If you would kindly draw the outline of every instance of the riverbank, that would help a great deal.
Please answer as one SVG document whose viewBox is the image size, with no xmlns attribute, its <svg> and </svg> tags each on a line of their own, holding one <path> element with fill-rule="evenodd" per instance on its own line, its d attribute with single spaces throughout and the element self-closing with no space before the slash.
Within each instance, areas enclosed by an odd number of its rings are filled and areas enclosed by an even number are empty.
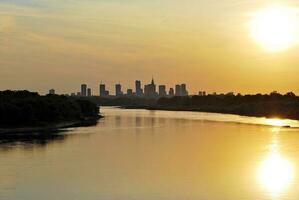
<svg viewBox="0 0 299 200">
<path fill-rule="evenodd" d="M 133 97 L 123 97 L 109 98 L 93 97 L 89 100 L 101 106 L 119 106 L 123 108 L 143 109 L 154 110 L 184 111 L 205 112 L 214 113 L 231 114 L 243 116 L 273 118 L 288 119 L 299 120 L 299 96 L 297 96 L 291 92 L 284 94 L 280 94 L 275 91 L 269 94 L 249 94 L 243 95 L 239 94 L 235 95 L 231 93 L 225 94 L 219 94 L 201 95 L 165 97 L 157 98 Z"/>
<path fill-rule="evenodd" d="M 86 126 L 95 124 L 100 117 L 100 109 L 98 105 L 86 99 L 74 99 L 69 97 L 58 95 L 39 95 L 38 93 L 26 91 L 0 91 L 0 134 L 12 134 L 40 132 L 50 132 L 59 130 L 59 129 L 76 126 Z"/>
<path fill-rule="evenodd" d="M 3 135 L 7 135 L 7 134 L 11 135 L 30 134 L 30 133 L 34 134 L 38 134 L 56 132 L 66 128 L 86 126 L 91 126 L 96 125 L 99 119 L 103 118 L 103 116 L 101 115 L 96 116 L 98 117 L 88 118 L 87 118 L 83 120 L 79 120 L 67 122 L 63 122 L 45 125 L 46 126 L 30 127 L 4 128 L 0 128 L 0 136 Z"/>
<path fill-rule="evenodd" d="M 271 118 L 288 119 L 299 120 L 299 97 L 292 93 L 288 93 L 283 95 L 276 92 L 273 92 L 269 94 L 243 95 L 219 95 L 197 96 L 176 97 L 170 98 L 162 98 L 158 99 L 156 103 L 152 105 L 148 105 L 148 109 L 170 110 L 181 111 L 187 111 L 208 112 L 212 113 L 233 114 L 242 116 L 259 117 Z"/>
<path fill-rule="evenodd" d="M 292 117 L 282 117 L 282 115 L 276 114 L 256 114 L 244 113 L 233 111 L 229 108 L 223 109 L 225 108 L 207 107 L 198 108 L 192 107 L 177 107 L 153 106 L 155 105 L 147 106 L 139 106 L 141 105 L 135 106 L 121 106 L 118 108 L 127 109 L 141 109 L 152 110 L 171 111 L 177 111 L 181 112 L 185 111 L 192 112 L 200 112 L 213 113 L 226 114 L 230 114 L 242 116 L 253 117 L 275 118 L 284 119 L 295 120 L 299 120 L 299 115 L 297 118 L 296 116 Z"/>
</svg>

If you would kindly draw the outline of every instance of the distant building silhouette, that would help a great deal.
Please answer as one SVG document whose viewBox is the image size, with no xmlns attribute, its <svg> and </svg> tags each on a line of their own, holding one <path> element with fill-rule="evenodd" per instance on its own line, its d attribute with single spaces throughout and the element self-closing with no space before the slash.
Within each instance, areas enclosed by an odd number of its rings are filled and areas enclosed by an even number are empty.
<svg viewBox="0 0 299 200">
<path fill-rule="evenodd" d="M 87 85 L 85 84 L 81 84 L 81 96 L 87 96 Z"/>
<path fill-rule="evenodd" d="M 176 85 L 175 86 L 175 96 L 188 96 L 188 92 L 186 86 L 186 84 L 178 84 Z"/>
<path fill-rule="evenodd" d="M 72 98 L 74 96 L 76 96 L 76 93 L 71 93 Z"/>
<path fill-rule="evenodd" d="M 171 97 L 175 95 L 174 90 L 175 89 L 171 88 L 169 90 L 169 96 Z"/>
<path fill-rule="evenodd" d="M 204 91 L 199 91 L 198 94 L 200 96 L 206 96 L 206 92 Z"/>
<path fill-rule="evenodd" d="M 123 95 L 122 89 L 120 88 L 122 88 L 121 84 L 116 84 L 115 87 L 115 94 L 118 98 L 119 97 Z"/>
<path fill-rule="evenodd" d="M 133 90 L 131 89 L 127 89 L 127 96 L 131 96 L 129 97 L 133 96 Z"/>
<path fill-rule="evenodd" d="M 154 82 L 154 79 L 152 79 L 151 83 L 147 85 L 145 85 L 144 92 L 145 96 L 149 98 L 153 98 L 157 97 L 156 86 Z"/>
<path fill-rule="evenodd" d="M 88 88 L 87 91 L 87 96 L 90 97 L 92 96 L 92 93 L 91 88 Z"/>
<path fill-rule="evenodd" d="M 161 97 L 165 97 L 167 94 L 166 90 L 166 86 L 164 85 L 159 85 L 159 96 Z"/>
<path fill-rule="evenodd" d="M 49 92 L 49 94 L 54 95 L 55 95 L 55 89 L 50 89 Z"/>
<path fill-rule="evenodd" d="M 181 89 L 181 85 L 177 85 L 179 84 L 175 85 L 175 96 L 182 96 Z"/>
<path fill-rule="evenodd" d="M 100 87 L 99 92 L 101 97 L 108 97 L 109 95 L 109 91 L 106 90 L 105 84 L 100 84 L 99 89 Z"/>
<path fill-rule="evenodd" d="M 135 83 L 135 90 L 136 94 L 135 92 L 136 96 L 141 97 L 143 95 L 143 91 L 141 87 L 141 81 L 140 80 L 136 80 Z"/>
<path fill-rule="evenodd" d="M 181 84 L 181 96 L 188 96 L 188 92 L 186 88 L 186 84 Z"/>
<path fill-rule="evenodd" d="M 135 88 L 133 89 L 128 89 L 125 95 L 122 89 L 122 85 L 118 83 L 119 84 L 115 84 L 115 97 L 128 96 L 140 97 L 151 98 L 165 97 L 182 96 L 188 96 L 189 94 L 186 84 L 176 84 L 175 87 L 170 88 L 168 92 L 166 90 L 167 86 L 165 85 L 159 85 L 157 88 L 153 77 L 151 81 L 149 84 L 145 84 L 143 90 L 142 88 L 142 84 L 140 80 L 135 80 Z M 91 88 L 87 88 L 87 84 L 81 84 L 81 91 L 76 94 L 72 94 L 72 96 L 92 96 L 92 92 Z M 106 85 L 101 82 L 99 85 L 99 96 L 102 97 L 109 97 L 113 98 L 113 96 L 110 96 L 108 90 L 106 90 Z M 199 91 L 198 95 L 200 96 L 204 96 L 207 94 L 203 91 Z M 49 93 L 55 94 L 55 89 L 50 89 Z"/>
<path fill-rule="evenodd" d="M 105 96 L 105 90 L 106 92 L 105 85 L 106 84 L 100 84 L 99 87 L 99 92 L 100 96 Z"/>
</svg>

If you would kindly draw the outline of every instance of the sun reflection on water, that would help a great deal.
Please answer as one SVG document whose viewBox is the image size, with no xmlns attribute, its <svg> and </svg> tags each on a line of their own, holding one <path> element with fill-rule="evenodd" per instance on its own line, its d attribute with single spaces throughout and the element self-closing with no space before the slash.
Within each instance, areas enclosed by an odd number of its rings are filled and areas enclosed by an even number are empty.
<svg viewBox="0 0 299 200">
<path fill-rule="evenodd" d="M 274 119 L 267 119 L 265 120 L 265 124 L 272 126 L 282 127 L 287 125 L 287 122 L 284 120 L 276 118 L 272 118 Z"/>
<path fill-rule="evenodd" d="M 285 157 L 279 152 L 279 144 L 277 139 L 274 139 L 270 145 L 269 148 L 269 153 L 259 166 L 258 171 L 258 178 L 259 182 L 264 189 L 273 197 L 277 197 L 288 189 L 294 177 L 294 169 L 292 163 Z"/>
</svg>

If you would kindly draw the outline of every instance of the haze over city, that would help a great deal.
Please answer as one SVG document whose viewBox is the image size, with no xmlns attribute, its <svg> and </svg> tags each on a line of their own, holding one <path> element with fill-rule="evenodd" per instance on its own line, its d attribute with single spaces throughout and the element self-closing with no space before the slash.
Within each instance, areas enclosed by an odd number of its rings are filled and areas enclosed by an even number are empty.
<svg viewBox="0 0 299 200">
<path fill-rule="evenodd" d="M 149 82 L 153 74 L 157 82 L 167 85 L 174 85 L 179 82 L 188 84 L 190 94 L 194 94 L 201 90 L 212 92 L 268 93 L 274 90 L 284 93 L 290 91 L 299 94 L 298 63 L 298 1 L 292 0 L 285 1 L 251 0 L 238 1 L 232 0 L 215 1 L 193 0 L 186 2 L 175 0 L 148 1 L 144 0 L 126 0 L 122 1 L 114 0 L 70 0 L 66 1 L 50 0 L 1 0 L 0 8 L 0 89 L 26 89 L 46 94 L 50 88 L 55 88 L 59 94 L 77 90 L 79 84 L 86 82 L 93 88 L 97 88 L 101 81 L 105 82 L 109 90 L 113 90 L 115 82 L 121 82 L 125 90 L 133 87 L 133 80 L 140 79 L 143 83 Z M 276 15 L 277 28 L 266 20 Z M 268 24 L 267 30 L 263 30 L 264 24 Z"/>
</svg>

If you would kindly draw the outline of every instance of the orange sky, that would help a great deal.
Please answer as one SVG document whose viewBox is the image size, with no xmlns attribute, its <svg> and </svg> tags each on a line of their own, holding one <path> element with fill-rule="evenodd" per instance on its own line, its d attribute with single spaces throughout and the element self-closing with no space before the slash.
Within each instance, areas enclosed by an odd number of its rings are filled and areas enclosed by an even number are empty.
<svg viewBox="0 0 299 200">
<path fill-rule="evenodd" d="M 299 4 L 294 1 L 246 0 L 242 1 L 230 0 L 190 0 L 186 2 L 175 0 L 97 0 L 70 0 L 66 1 L 52 0 L 2 0 L 0 6 L 0 90 L 9 89 L 27 89 L 44 93 L 54 87 L 58 93 L 68 93 L 78 91 L 81 83 L 86 83 L 92 87 L 93 91 L 97 94 L 98 84 L 102 81 L 107 84 L 109 89 L 113 89 L 116 82 L 122 83 L 124 88 L 133 87 L 135 79 L 139 79 L 146 83 L 154 76 L 158 84 L 166 84 L 171 87 L 176 83 L 186 83 L 191 93 L 196 93 L 200 90 L 205 90 L 209 92 L 227 92 L 232 91 L 246 93 L 266 93 L 276 90 L 283 93 L 289 91 L 293 91 L 299 94 L 299 66 L 298 46 L 294 44 L 283 51 L 270 52 L 261 47 L 254 39 L 251 34 L 249 24 L 254 13 L 271 5 L 278 3 L 297 9 Z"/>
</svg>

